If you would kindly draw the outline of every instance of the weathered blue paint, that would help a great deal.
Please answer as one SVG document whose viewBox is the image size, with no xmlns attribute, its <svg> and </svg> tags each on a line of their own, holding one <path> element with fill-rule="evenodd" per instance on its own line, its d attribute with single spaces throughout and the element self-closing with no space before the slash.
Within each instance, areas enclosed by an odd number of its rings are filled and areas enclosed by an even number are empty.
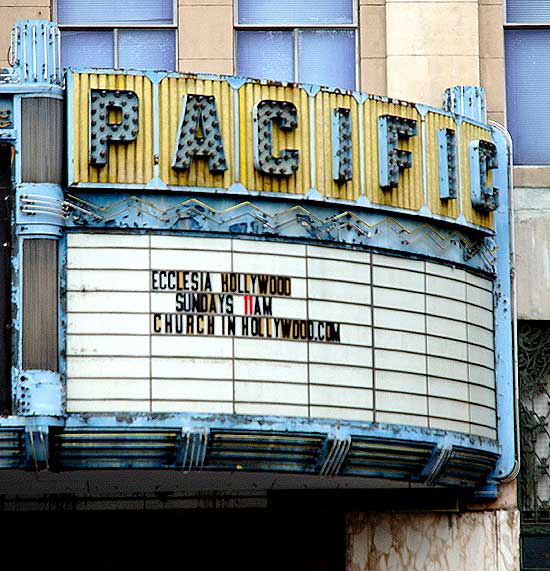
<svg viewBox="0 0 550 571">
<path fill-rule="evenodd" d="M 15 387 L 15 392 L 18 414 L 37 416 L 62 416 L 64 413 L 64 387 L 62 382 L 60 373 L 44 370 L 20 370 L 18 376 L 18 381 Z"/>
<path fill-rule="evenodd" d="M 378 149 L 379 181 L 380 187 L 387 190 L 398 186 L 399 175 L 400 169 L 411 168 L 412 164 L 412 152 L 398 149 L 398 139 L 411 137 L 417 135 L 417 121 L 400 117 L 388 115 L 378 117 Z"/>
<path fill-rule="evenodd" d="M 360 178 L 360 194 L 357 200 L 357 204 L 363 206 L 369 206 L 370 202 L 366 195 L 365 186 L 365 154 L 361 151 L 359 154 Z M 353 95 L 358 103 L 358 119 L 359 125 L 364 124 L 364 111 L 362 103 L 367 100 L 367 95 L 359 92 L 354 92 Z M 365 137 L 363 129 L 359 129 L 359 148 L 364 149 L 364 139 Z"/>
<path fill-rule="evenodd" d="M 66 468 L 91 468 L 114 464 L 119 467 L 144 467 L 221 470 L 242 469 L 312 473 L 328 476 L 341 474 L 409 480 L 430 485 L 445 481 L 445 485 L 465 487 L 484 486 L 486 473 L 495 462 L 499 451 L 498 445 L 492 440 L 439 430 L 393 425 L 300 418 L 268 417 L 252 417 L 235 415 L 147 414 L 113 415 L 68 415 L 66 426 L 60 434 L 57 462 Z M 396 447 L 410 449 L 414 455 L 423 450 L 425 465 L 406 466 L 398 473 L 379 461 L 383 457 L 389 466 L 400 460 L 392 451 Z M 356 446 L 368 441 L 377 450 L 374 463 L 366 456 L 362 462 L 363 472 L 355 470 L 349 460 L 361 451 Z M 95 448 L 94 443 L 111 439 L 115 444 L 99 457 L 87 453 Z M 158 454 L 159 438 L 175 452 L 171 460 Z M 293 442 L 300 445 L 305 452 L 290 459 L 287 448 Z M 125 456 L 125 447 L 131 444 L 132 451 L 142 451 L 142 455 L 132 459 Z M 455 483 L 448 471 L 458 469 L 464 474 Z M 238 441 L 243 437 L 255 447 L 239 448 Z M 458 463 L 452 457 L 459 451 L 462 459 Z M 63 441 L 71 445 L 64 452 Z M 447 450 L 443 456 L 436 450 Z"/>
<path fill-rule="evenodd" d="M 458 115 L 464 116 L 474 120 L 486 127 L 486 110 L 485 93 L 483 88 L 476 86 L 454 86 L 445 90 L 444 95 L 444 109 Z"/>
<path fill-rule="evenodd" d="M 65 145 L 65 152 L 67 159 L 66 167 L 68 180 L 74 180 L 74 148 L 69 145 Z M 65 119 L 67 128 L 67 132 L 74 132 L 74 117 L 72 113 L 65 113 Z M 72 93 L 74 89 L 73 83 L 74 83 L 73 75 L 69 73 L 65 74 L 66 87 L 67 93 Z"/>
<path fill-rule="evenodd" d="M 309 117 L 309 130 L 310 134 L 309 139 L 309 150 L 310 162 L 309 166 L 310 172 L 310 182 L 311 186 L 305 195 L 309 200 L 322 200 L 323 198 L 317 188 L 316 155 L 316 139 L 315 134 L 316 128 L 314 102 L 314 98 L 320 90 L 320 86 L 308 84 L 304 84 L 300 86 L 308 95 Z"/>
<path fill-rule="evenodd" d="M 59 44 L 59 31 L 55 23 L 42 20 L 29 20 L 16 23 L 12 31 L 13 67 L 14 81 L 36 86 L 62 85 L 62 79 Z"/>
<path fill-rule="evenodd" d="M 473 207 L 480 212 L 490 212 L 495 210 L 499 206 L 498 189 L 493 185 L 487 187 L 487 182 L 489 170 L 495 169 L 498 165 L 496 148 L 493 143 L 481 140 L 469 142 L 469 163 L 470 185 L 470 196 Z"/>
<path fill-rule="evenodd" d="M 511 285 L 512 267 L 511 234 L 512 222 L 511 193 L 510 188 L 511 148 L 508 135 L 498 128 L 492 127 L 492 138 L 501 159 L 497 168 L 493 170 L 493 183 L 500 191 L 500 204 L 495 212 L 496 266 L 497 271 L 494 289 L 495 327 L 495 351 L 498 423 L 498 439 L 502 446 L 502 453 L 493 475 L 495 479 L 503 479 L 513 473 L 516 468 L 518 454 L 517 429 L 517 395 L 515 389 L 513 322 L 512 294 Z"/>
<path fill-rule="evenodd" d="M 491 273 L 494 269 L 492 247 L 489 240 L 467 230 L 438 226 L 422 217 L 401 216 L 394 212 L 390 214 L 383 209 L 365 210 L 354 208 L 347 210 L 327 205 L 323 207 L 314 204 L 300 205 L 294 201 L 266 200 L 256 204 L 249 201 L 240 201 L 234 196 L 203 197 L 200 201 L 193 195 L 183 201 L 181 195 L 152 196 L 145 194 L 120 196 L 112 193 L 98 193 L 91 196 L 70 194 L 67 201 L 76 207 L 68 214 L 67 226 L 74 229 L 110 228 L 141 230 L 227 233 L 261 239 L 310 239 L 357 247 L 368 246 L 394 252 L 400 255 L 418 255 Z"/>
<path fill-rule="evenodd" d="M 457 198 L 457 170 L 456 135 L 456 131 L 452 129 L 439 129 L 437 132 L 438 154 L 439 188 L 439 194 L 440 198 L 446 200 Z"/>
<path fill-rule="evenodd" d="M 26 237 L 35 236 L 59 238 L 62 234 L 65 221 L 65 212 L 63 208 L 64 194 L 62 188 L 58 185 L 50 183 L 21 183 L 17 185 L 15 201 L 16 231 L 17 235 Z"/>
<path fill-rule="evenodd" d="M 500 453 L 500 447 L 496 441 L 484 437 L 437 429 L 405 425 L 324 419 L 313 419 L 305 417 L 257 416 L 201 413 L 120 413 L 113 415 L 106 413 L 100 415 L 68 413 L 64 427 L 68 429 L 87 429 L 100 431 L 107 428 L 164 429 L 171 427 L 180 427 L 183 431 L 204 430 L 225 430 L 273 431 L 328 434 L 333 438 L 344 439 L 351 435 L 377 438 L 430 443 L 443 446 L 455 446 L 476 449 L 497 454 Z"/>
<path fill-rule="evenodd" d="M 332 165 L 333 179 L 338 182 L 342 183 L 352 179 L 352 158 L 350 109 L 338 107 L 332 110 Z"/>
<path fill-rule="evenodd" d="M 422 211 L 417 212 L 404 209 L 377 204 L 375 210 L 398 217 L 403 215 L 410 219 L 429 221 L 442 221 L 464 229 L 471 229 L 485 236 L 492 236 L 494 232 L 486 228 L 470 223 L 462 216 L 456 219 Z M 305 195 L 283 194 L 281 200 L 304 204 L 309 208 L 311 204 L 320 203 L 337 208 L 347 207 L 354 208 L 372 205 L 365 196 L 360 196 L 357 201 L 327 198 L 316 191 Z M 227 189 L 222 189 L 210 187 L 192 187 L 167 185 L 164 189 L 168 191 L 177 191 L 176 200 L 181 201 L 187 192 L 192 192 L 196 198 L 198 190 L 206 196 L 227 196 Z M 230 188 L 233 195 L 243 196 L 249 199 L 260 197 L 267 200 L 273 199 L 273 193 L 258 191 L 250 191 L 241 184 L 233 184 Z M 115 183 L 107 184 L 102 184 L 105 193 L 120 191 L 135 191 L 135 194 L 143 194 L 143 185 Z M 95 183 L 81 183 L 70 189 L 73 196 L 81 190 L 86 192 L 97 190 Z"/>
<path fill-rule="evenodd" d="M 278 471 L 326 476 L 349 475 L 405 480 L 426 486 L 437 485 L 484 490 L 488 483 L 486 479 L 487 472 L 494 464 L 501 449 L 495 441 L 441 430 L 395 425 L 323 420 L 319 419 L 205 414 L 143 414 L 67 415 L 66 419 L 47 417 L 10 418 L 0 424 L 0 437 L 6 444 L 0 452 L 0 468 L 24 467 L 34 470 L 54 465 L 58 469 L 132 468 L 179 469 L 183 471 L 212 470 Z M 404 448 L 424 460 L 395 469 Z M 376 452 L 375 458 L 357 456 L 366 441 Z M 289 458 L 289 446 L 297 446 L 304 451 Z M 238 444 L 243 438 L 255 446 L 242 448 Z M 44 444 L 50 440 L 52 454 L 48 458 Z M 458 470 L 461 475 L 458 481 L 452 474 Z M 454 459 L 455 453 L 460 453 L 460 461 Z M 354 466 L 362 466 L 358 472 Z M 385 470 L 384 463 L 391 467 Z"/>
<path fill-rule="evenodd" d="M 64 415 L 66 412 L 66 385 L 67 361 L 66 357 L 67 353 L 66 348 L 67 322 L 68 322 L 67 313 L 67 297 L 66 293 L 67 289 L 67 237 L 65 232 L 58 244 L 58 280 L 59 291 L 58 320 L 58 372 L 60 383 L 60 393 L 61 407 Z"/>
<path fill-rule="evenodd" d="M 433 448 L 429 459 L 422 471 L 420 475 L 420 479 L 429 485 L 435 482 L 447 462 L 452 451 L 452 444 L 447 439 L 443 439 L 438 445 Z"/>
<path fill-rule="evenodd" d="M 239 184 L 241 180 L 240 149 L 240 134 L 238 129 L 235 128 L 233 138 L 233 157 L 234 179 Z M 236 82 L 238 83 L 229 83 L 233 90 L 233 108 L 234 120 L 236 125 L 240 124 L 239 90 L 243 83 Z"/>
</svg>

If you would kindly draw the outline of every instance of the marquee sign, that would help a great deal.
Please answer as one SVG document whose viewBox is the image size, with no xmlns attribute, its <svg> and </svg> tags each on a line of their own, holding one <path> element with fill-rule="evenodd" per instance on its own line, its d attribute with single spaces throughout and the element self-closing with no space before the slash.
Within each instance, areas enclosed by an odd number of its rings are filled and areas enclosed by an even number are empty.
<svg viewBox="0 0 550 571">
<path fill-rule="evenodd" d="M 235 79 L 172 74 L 72 73 L 69 77 L 69 186 L 80 188 L 115 188 L 215 192 L 279 194 L 321 200 L 381 206 L 446 218 L 492 229 L 492 211 L 498 206 L 498 190 L 493 186 L 491 172 L 499 163 L 489 127 L 433 108 L 351 92 L 330 91 L 307 85 L 300 86 Z"/>
<path fill-rule="evenodd" d="M 340 333 L 340 323 L 322 320 L 288 318 L 283 315 L 277 316 L 277 298 L 292 297 L 292 277 L 250 273 L 153 270 L 151 274 L 152 291 L 159 292 L 174 291 L 174 312 L 153 314 L 152 330 L 154 334 L 194 335 L 248 337 L 340 343 Z"/>
<path fill-rule="evenodd" d="M 73 412 L 124 410 L 162 412 L 217 412 L 243 414 L 281 414 L 292 416 L 416 424 L 494 437 L 496 396 L 492 281 L 461 268 L 344 248 L 228 238 L 210 238 L 173 235 L 68 233 L 67 276 L 67 407 Z"/>
</svg>

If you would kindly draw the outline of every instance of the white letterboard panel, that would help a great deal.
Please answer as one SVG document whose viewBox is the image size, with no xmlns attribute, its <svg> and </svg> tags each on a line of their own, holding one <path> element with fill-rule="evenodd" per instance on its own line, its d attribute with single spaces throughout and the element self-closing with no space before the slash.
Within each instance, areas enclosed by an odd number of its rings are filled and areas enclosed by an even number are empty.
<svg viewBox="0 0 550 571">
<path fill-rule="evenodd" d="M 405 424 L 463 432 L 495 438 L 496 433 L 492 282 L 487 278 L 437 263 L 338 248 L 237 239 L 74 233 L 68 235 L 67 306 L 67 400 L 69 412 L 195 412 L 312 417 Z"/>
</svg>

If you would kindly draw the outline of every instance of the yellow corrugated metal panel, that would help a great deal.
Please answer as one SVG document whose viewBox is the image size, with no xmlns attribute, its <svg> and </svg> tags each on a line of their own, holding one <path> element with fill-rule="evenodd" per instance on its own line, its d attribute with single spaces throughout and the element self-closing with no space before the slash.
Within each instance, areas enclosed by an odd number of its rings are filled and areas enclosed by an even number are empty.
<svg viewBox="0 0 550 571">
<path fill-rule="evenodd" d="M 421 117 L 416 108 L 411 105 L 389 101 L 381 101 L 373 98 L 366 100 L 364 105 L 365 159 L 366 167 L 365 171 L 367 197 L 373 203 L 418 211 L 423 206 L 422 162 Z M 400 170 L 398 187 L 388 191 L 381 190 L 379 183 L 378 162 L 378 117 L 384 115 L 392 115 L 417 120 L 417 135 L 406 140 L 399 140 L 399 149 L 412 152 L 412 168 Z"/>
<path fill-rule="evenodd" d="M 461 185 L 462 203 L 462 211 L 465 218 L 470 223 L 492 229 L 494 228 L 493 217 L 493 213 L 484 214 L 477 211 L 473 208 L 470 196 L 469 152 L 469 143 L 474 140 L 482 140 L 491 141 L 491 135 L 490 130 L 465 121 L 459 126 L 460 136 Z M 488 181 L 488 185 L 492 185 L 492 174 L 489 170 Z"/>
<path fill-rule="evenodd" d="M 309 97 L 304 89 L 290 86 L 246 83 L 239 91 L 240 138 L 240 181 L 248 190 L 293 194 L 304 194 L 308 192 L 311 186 L 310 178 L 309 121 Z M 253 109 L 255 104 L 262 100 L 272 100 L 292 102 L 296 106 L 298 115 L 298 127 L 291 132 L 284 132 L 274 126 L 273 131 L 273 148 L 276 155 L 280 149 L 291 149 L 298 150 L 300 159 L 298 171 L 293 175 L 289 176 L 273 177 L 265 176 L 255 170 L 253 160 Z"/>
<path fill-rule="evenodd" d="M 316 185 L 319 192 L 324 196 L 337 199 L 356 200 L 360 193 L 360 162 L 358 102 L 351 96 L 321 91 L 315 96 L 315 126 L 316 166 Z M 352 179 L 343 183 L 338 183 L 333 180 L 332 159 L 333 155 L 332 144 L 332 110 L 338 107 L 350 109 L 351 127 L 352 162 Z"/>
<path fill-rule="evenodd" d="M 167 185 L 225 188 L 230 186 L 234 179 L 233 168 L 233 151 L 234 129 L 233 104 L 233 91 L 228 82 L 221 80 L 205 80 L 192 77 L 172 77 L 161 80 L 159 87 L 159 110 L 160 150 L 159 154 L 160 176 Z M 171 168 L 174 150 L 177 146 L 178 128 L 184 95 L 210 95 L 215 97 L 217 111 L 219 117 L 227 169 L 222 173 L 212 173 L 209 169 L 207 160 L 194 159 L 189 170 L 179 171 Z"/>
<path fill-rule="evenodd" d="M 92 183 L 147 184 L 153 176 L 154 153 L 153 148 L 153 103 L 151 82 L 147 77 L 140 75 L 110 74 L 85 74 L 73 73 L 73 104 L 74 170 L 73 183 Z M 99 167 L 88 164 L 89 141 L 89 91 L 94 88 L 105 89 L 132 90 L 137 94 L 139 101 L 139 130 L 136 140 L 125 144 L 109 145 L 108 160 L 105 166 Z"/>
<path fill-rule="evenodd" d="M 458 191 L 456 199 L 441 200 L 440 197 L 438 163 L 438 139 L 437 141 L 438 130 L 447 128 L 455 130 L 456 136 L 456 140 L 458 140 L 458 134 L 456 122 L 452 118 L 447 115 L 432 112 L 428 112 L 426 116 L 426 166 L 428 201 L 428 207 L 433 214 L 455 218 L 458 216 L 460 208 L 460 198 Z M 457 176 L 458 174 L 458 163 L 457 165 Z"/>
</svg>

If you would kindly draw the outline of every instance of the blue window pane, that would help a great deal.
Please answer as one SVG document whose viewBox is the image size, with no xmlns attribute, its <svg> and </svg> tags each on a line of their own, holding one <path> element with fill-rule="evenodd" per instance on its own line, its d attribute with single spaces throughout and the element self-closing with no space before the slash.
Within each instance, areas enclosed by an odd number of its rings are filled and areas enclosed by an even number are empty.
<svg viewBox="0 0 550 571">
<path fill-rule="evenodd" d="M 299 67 L 298 78 L 299 82 L 318 84 L 349 89 L 355 89 L 355 72 L 356 68 L 355 51 L 355 33 L 351 31 L 317 30 L 299 31 Z"/>
<path fill-rule="evenodd" d="M 353 24 L 353 0 L 348 0 L 238 0 L 238 23 L 243 24 L 283 24 L 296 25 L 319 24 Z"/>
<path fill-rule="evenodd" d="M 63 31 L 61 35 L 61 62 L 64 67 L 81 67 L 112 68 L 114 64 L 113 53 L 113 33 L 101 31 Z"/>
<path fill-rule="evenodd" d="M 58 0 L 58 23 L 63 24 L 125 24 L 146 23 L 152 25 L 173 23 L 173 7 L 172 0 Z"/>
<path fill-rule="evenodd" d="M 292 32 L 271 31 L 267 32 L 241 31 L 237 35 L 237 75 L 265 79 L 270 79 L 282 81 L 294 81 L 294 60 L 293 37 Z"/>
<path fill-rule="evenodd" d="M 118 30 L 118 50 L 119 54 L 118 63 L 119 68 L 173 70 L 176 68 L 175 55 L 175 32 L 172 30 Z"/>
<path fill-rule="evenodd" d="M 531 30 L 517 29 L 506 31 L 505 38 L 507 97 L 507 111 L 508 129 L 511 133 L 514 145 L 514 164 L 546 165 L 550 164 L 550 106 L 545 104 L 550 95 L 550 29 Z"/>
<path fill-rule="evenodd" d="M 520 23 L 531 23 L 550 22 L 550 2 L 547 0 L 507 0 L 506 5 L 507 17 L 507 21 L 511 23 L 515 22 Z"/>
</svg>

